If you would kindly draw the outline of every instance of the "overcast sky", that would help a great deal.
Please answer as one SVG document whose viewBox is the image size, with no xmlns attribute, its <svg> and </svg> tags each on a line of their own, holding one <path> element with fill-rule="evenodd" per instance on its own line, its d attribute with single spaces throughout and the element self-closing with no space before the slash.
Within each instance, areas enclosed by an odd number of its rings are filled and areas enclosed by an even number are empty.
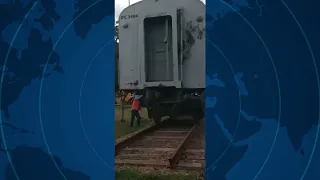
<svg viewBox="0 0 320 180">
<path fill-rule="evenodd" d="M 123 9 L 129 5 L 129 0 L 115 0 L 115 19 L 117 20 L 119 16 L 119 15 Z M 130 0 L 130 4 L 136 3 L 137 2 L 142 0 Z M 205 2 L 205 0 L 201 0 L 204 2 Z"/>
</svg>

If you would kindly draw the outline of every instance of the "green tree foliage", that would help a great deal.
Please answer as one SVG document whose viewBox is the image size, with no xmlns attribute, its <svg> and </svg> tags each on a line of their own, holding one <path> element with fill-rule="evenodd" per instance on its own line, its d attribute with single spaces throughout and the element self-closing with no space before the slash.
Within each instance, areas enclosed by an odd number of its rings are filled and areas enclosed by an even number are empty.
<svg viewBox="0 0 320 180">
<path fill-rule="evenodd" d="M 119 23 L 120 22 L 116 21 L 115 26 L 115 44 L 114 42 L 115 46 L 115 92 L 118 92 L 119 90 L 118 73 L 119 56 Z"/>
</svg>

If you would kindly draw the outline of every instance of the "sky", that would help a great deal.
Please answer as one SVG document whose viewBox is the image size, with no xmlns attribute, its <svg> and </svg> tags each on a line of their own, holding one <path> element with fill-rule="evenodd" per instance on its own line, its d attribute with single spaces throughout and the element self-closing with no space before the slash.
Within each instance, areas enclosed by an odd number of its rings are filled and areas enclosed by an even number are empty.
<svg viewBox="0 0 320 180">
<path fill-rule="evenodd" d="M 129 0 L 115 0 L 115 19 L 117 20 L 121 11 L 129 5 Z M 132 4 L 140 1 L 142 0 L 130 0 L 130 4 Z M 201 0 L 204 2 L 205 4 L 205 0 Z"/>
<path fill-rule="evenodd" d="M 115 19 L 117 20 L 121 11 L 129 5 L 129 0 L 115 0 Z M 139 0 L 130 0 L 130 4 L 132 4 L 141 1 Z"/>
</svg>

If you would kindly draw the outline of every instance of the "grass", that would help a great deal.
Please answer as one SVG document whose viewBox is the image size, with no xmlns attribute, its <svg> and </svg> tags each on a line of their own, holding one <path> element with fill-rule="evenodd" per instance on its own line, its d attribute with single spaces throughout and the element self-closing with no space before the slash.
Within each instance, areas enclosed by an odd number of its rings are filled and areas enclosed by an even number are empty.
<svg viewBox="0 0 320 180">
<path fill-rule="evenodd" d="M 141 173 L 140 171 L 133 168 L 129 168 L 131 169 L 120 169 L 116 170 L 115 175 L 115 180 L 202 180 L 202 179 L 198 173 L 175 173 L 165 174 L 161 172 L 157 171 L 153 171 L 146 173 Z M 138 130 L 139 129 L 152 122 L 152 121 L 148 119 L 147 109 L 143 109 L 140 111 L 141 121 L 141 125 L 139 128 L 135 122 L 135 124 L 133 128 L 129 127 L 130 123 L 130 105 L 126 105 L 125 107 L 124 114 L 124 120 L 127 122 L 121 122 L 121 106 L 115 106 L 115 138 L 118 138 Z"/>
<path fill-rule="evenodd" d="M 131 128 L 129 125 L 130 125 L 130 116 L 131 114 L 130 109 L 130 105 L 126 105 L 125 107 L 124 114 L 124 120 L 127 122 L 121 122 L 121 106 L 115 106 L 115 138 L 119 138 L 120 137 L 128 134 L 138 130 L 146 125 L 152 121 L 148 119 L 148 117 L 147 110 L 143 108 L 140 112 L 141 119 L 140 126 L 141 127 L 137 126 L 136 120 L 134 125 L 135 126 Z"/>
<path fill-rule="evenodd" d="M 203 179 L 199 173 L 184 173 L 166 174 L 154 172 L 153 173 L 141 174 L 138 170 L 132 169 L 127 169 L 125 170 L 117 170 L 115 173 L 115 180 L 199 180 Z"/>
</svg>

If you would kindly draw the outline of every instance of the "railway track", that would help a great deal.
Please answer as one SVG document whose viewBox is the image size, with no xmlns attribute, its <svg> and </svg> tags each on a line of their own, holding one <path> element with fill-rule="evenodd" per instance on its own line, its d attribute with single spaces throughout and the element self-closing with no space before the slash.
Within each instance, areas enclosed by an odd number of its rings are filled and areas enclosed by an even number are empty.
<svg viewBox="0 0 320 180">
<path fill-rule="evenodd" d="M 160 167 L 172 169 L 202 171 L 204 167 L 205 156 L 204 151 L 204 134 L 203 123 L 196 125 L 183 121 L 167 120 L 160 125 L 152 125 L 116 143 L 115 149 L 116 157 L 115 162 L 116 166 L 145 166 L 158 168 Z"/>
</svg>

